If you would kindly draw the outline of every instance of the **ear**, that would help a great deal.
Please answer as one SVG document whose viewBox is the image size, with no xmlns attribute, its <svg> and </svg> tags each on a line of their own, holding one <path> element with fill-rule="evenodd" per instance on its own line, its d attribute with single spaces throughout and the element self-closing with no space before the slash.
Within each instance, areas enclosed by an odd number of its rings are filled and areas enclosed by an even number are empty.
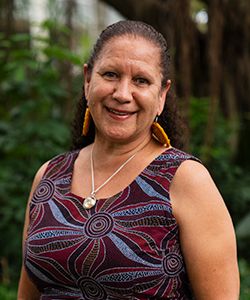
<svg viewBox="0 0 250 300">
<path fill-rule="evenodd" d="M 167 80 L 166 86 L 165 87 L 161 89 L 160 93 L 159 102 L 159 106 L 157 114 L 160 115 L 162 113 L 165 103 L 167 94 L 171 86 L 171 80 Z"/>
<path fill-rule="evenodd" d="M 88 68 L 88 65 L 86 64 L 85 63 L 83 67 L 84 79 L 84 90 L 86 99 L 88 99 L 87 95 L 88 95 L 89 90 L 90 76 Z"/>
</svg>

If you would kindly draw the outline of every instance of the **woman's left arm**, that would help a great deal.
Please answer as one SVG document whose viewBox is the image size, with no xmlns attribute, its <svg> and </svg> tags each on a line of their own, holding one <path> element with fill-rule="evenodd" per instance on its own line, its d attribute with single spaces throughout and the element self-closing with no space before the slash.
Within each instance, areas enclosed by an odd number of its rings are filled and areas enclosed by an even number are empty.
<svg viewBox="0 0 250 300">
<path fill-rule="evenodd" d="M 189 160 L 182 163 L 175 175 L 171 184 L 170 193 L 174 214 L 180 227 L 180 237 L 181 245 L 187 269 L 194 295 L 197 300 L 235 300 L 239 299 L 239 274 L 237 260 L 236 240 L 232 221 L 223 200 L 210 175 L 204 166 L 194 161 Z"/>
</svg>

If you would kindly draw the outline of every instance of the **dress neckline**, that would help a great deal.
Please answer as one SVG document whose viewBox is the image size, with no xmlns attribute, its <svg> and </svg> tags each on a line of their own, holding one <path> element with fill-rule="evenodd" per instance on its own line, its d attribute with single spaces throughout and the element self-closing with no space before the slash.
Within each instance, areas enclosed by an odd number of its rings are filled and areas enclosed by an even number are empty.
<svg viewBox="0 0 250 300">
<path fill-rule="evenodd" d="M 170 147 L 166 149 L 161 153 L 154 158 L 138 175 L 125 187 L 122 190 L 115 194 L 107 197 L 105 198 L 97 198 L 97 201 L 106 201 L 106 200 L 111 198 L 115 198 L 119 197 L 119 195 L 123 194 L 136 180 L 147 171 L 149 167 L 157 161 L 162 156 L 176 149 L 174 147 Z M 73 156 L 69 169 L 69 177 L 68 186 L 66 194 L 68 195 L 76 198 L 82 202 L 86 199 L 86 198 L 76 194 L 75 193 L 71 191 L 72 187 L 72 181 L 74 168 L 75 162 L 80 153 L 81 149 L 79 149 L 72 152 Z"/>
</svg>

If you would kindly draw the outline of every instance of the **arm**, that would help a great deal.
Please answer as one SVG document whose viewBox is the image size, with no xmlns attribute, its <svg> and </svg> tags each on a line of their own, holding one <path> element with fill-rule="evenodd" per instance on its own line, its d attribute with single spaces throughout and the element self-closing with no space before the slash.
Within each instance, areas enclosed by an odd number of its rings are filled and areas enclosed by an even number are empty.
<svg viewBox="0 0 250 300">
<path fill-rule="evenodd" d="M 205 167 L 198 163 L 193 161 L 185 161 L 178 169 L 171 185 L 170 190 L 170 194 L 172 201 L 173 211 L 179 225 L 180 231 L 180 241 L 188 273 L 196 300 L 235 300 L 239 299 L 239 274 L 237 262 L 236 243 L 232 222 L 223 200 L 213 181 Z"/>
<path fill-rule="evenodd" d="M 22 266 L 19 283 L 17 300 L 36 300 L 40 298 L 40 294 L 36 287 L 35 286 L 29 278 L 27 273 L 26 270 L 23 265 Z M 38 171 L 34 179 L 31 190 L 26 210 L 26 211 L 23 234 L 23 244 L 27 236 L 27 232 L 29 224 L 29 204 L 31 200 L 33 194 L 43 175 L 47 167 L 48 163 L 48 162 L 41 166 L 41 167 Z"/>
</svg>

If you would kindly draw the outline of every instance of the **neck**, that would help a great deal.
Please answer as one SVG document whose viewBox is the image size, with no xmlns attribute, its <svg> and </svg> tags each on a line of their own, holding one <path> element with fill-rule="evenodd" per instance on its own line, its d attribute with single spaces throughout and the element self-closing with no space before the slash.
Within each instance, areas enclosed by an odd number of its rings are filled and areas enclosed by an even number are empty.
<svg viewBox="0 0 250 300">
<path fill-rule="evenodd" d="M 143 138 L 133 141 L 126 143 L 110 143 L 110 142 L 100 138 L 98 136 L 95 138 L 94 145 L 94 155 L 98 160 L 98 157 L 103 159 L 103 157 L 108 157 L 106 158 L 112 157 L 113 160 L 115 156 L 121 159 L 123 159 L 131 155 L 136 152 L 140 149 L 145 148 L 149 143 L 153 142 L 151 136 L 147 136 Z"/>
</svg>

